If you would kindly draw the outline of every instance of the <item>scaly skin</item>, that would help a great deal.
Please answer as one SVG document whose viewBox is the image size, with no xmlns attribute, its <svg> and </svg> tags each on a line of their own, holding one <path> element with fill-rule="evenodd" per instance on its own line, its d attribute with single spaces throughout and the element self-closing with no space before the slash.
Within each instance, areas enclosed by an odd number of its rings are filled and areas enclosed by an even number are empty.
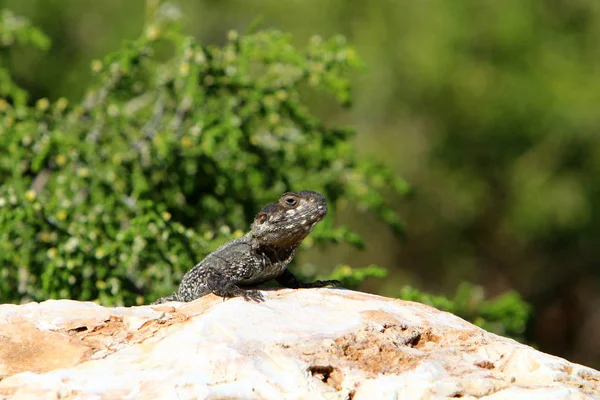
<svg viewBox="0 0 600 400">
<path fill-rule="evenodd" d="M 268 204 L 256 216 L 249 233 L 220 247 L 185 274 L 177 291 L 170 296 L 158 300 L 152 304 L 158 304 L 170 301 L 188 302 L 210 293 L 226 298 L 239 296 L 248 301 L 262 302 L 264 298 L 259 290 L 243 288 L 249 286 L 253 286 L 274 279 L 283 286 L 291 288 L 310 288 L 340 285 L 338 281 L 320 281 L 305 283 L 299 280 L 287 267 L 292 260 L 300 244 L 318 222 L 326 216 L 327 210 L 326 199 L 315 191 L 285 192 L 277 203 Z"/>
</svg>

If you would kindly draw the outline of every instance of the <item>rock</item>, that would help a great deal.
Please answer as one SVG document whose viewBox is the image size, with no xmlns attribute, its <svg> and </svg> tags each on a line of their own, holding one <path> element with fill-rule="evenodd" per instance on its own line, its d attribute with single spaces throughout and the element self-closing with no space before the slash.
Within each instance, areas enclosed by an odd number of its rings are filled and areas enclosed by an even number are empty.
<svg viewBox="0 0 600 400">
<path fill-rule="evenodd" d="M 21 399 L 357 399 L 587 399 L 600 398 L 600 372 L 540 352 L 511 340 L 487 332 L 455 316 L 424 305 L 345 290 L 328 289 L 282 290 L 265 291 L 267 299 L 264 303 L 250 303 L 238 298 L 225 300 L 209 295 L 191 303 L 168 303 L 154 306 L 105 308 L 93 303 L 54 299 L 41 303 L 0 306 L 0 397 Z"/>
</svg>

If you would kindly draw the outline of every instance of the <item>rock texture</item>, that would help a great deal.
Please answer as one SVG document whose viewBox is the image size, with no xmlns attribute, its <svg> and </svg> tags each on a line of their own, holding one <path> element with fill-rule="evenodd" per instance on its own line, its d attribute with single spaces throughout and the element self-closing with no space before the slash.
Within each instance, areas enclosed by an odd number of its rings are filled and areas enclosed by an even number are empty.
<svg viewBox="0 0 600 400">
<path fill-rule="evenodd" d="M 0 398 L 29 399 L 424 399 L 600 399 L 600 372 L 552 356 L 482 330 L 459 318 L 424 305 L 344 290 L 329 289 L 265 290 L 266 302 L 257 304 L 238 298 L 226 300 L 209 295 L 190 303 L 168 303 L 156 306 L 107 308 L 95 304 L 64 300 L 0 306 Z"/>
</svg>

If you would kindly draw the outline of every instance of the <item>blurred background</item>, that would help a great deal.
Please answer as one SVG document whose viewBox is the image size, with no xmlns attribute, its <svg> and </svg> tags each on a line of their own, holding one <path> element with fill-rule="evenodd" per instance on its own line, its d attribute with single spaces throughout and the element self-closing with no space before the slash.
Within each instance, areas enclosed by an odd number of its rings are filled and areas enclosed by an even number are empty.
<svg viewBox="0 0 600 400">
<path fill-rule="evenodd" d="M 438 294 L 453 294 L 459 282 L 470 281 L 483 285 L 490 297 L 515 288 L 534 308 L 534 316 L 527 331 L 528 339 L 544 351 L 600 368 L 600 184 L 600 30 L 600 3 L 596 0 L 453 0 L 374 0 L 367 2 L 351 0 L 258 1 L 244 0 L 175 0 L 184 12 L 185 31 L 205 44 L 222 44 L 231 28 L 243 33 L 259 17 L 263 28 L 273 27 L 294 34 L 294 42 L 302 47 L 315 33 L 326 38 L 338 33 L 345 35 L 365 62 L 365 68 L 353 75 L 354 101 L 352 108 L 340 109 L 331 99 L 311 98 L 312 111 L 330 123 L 356 126 L 359 133 L 355 140 L 361 152 L 387 163 L 413 186 L 412 195 L 395 203 L 408 228 L 406 239 L 397 238 L 383 223 L 348 209 L 337 217 L 358 231 L 368 243 L 365 252 L 342 247 L 331 253 L 315 255 L 316 263 L 379 264 L 391 270 L 389 279 L 368 281 L 365 291 L 397 296 L 398 287 L 407 284 Z M 143 26 L 145 1 L 3 0 L 0 5 L 28 18 L 53 39 L 48 53 L 16 47 L 9 61 L 14 80 L 31 93 L 32 102 L 44 96 L 53 101 L 62 96 L 78 102 L 91 75 L 90 62 L 120 47 L 124 40 L 137 38 Z"/>
</svg>

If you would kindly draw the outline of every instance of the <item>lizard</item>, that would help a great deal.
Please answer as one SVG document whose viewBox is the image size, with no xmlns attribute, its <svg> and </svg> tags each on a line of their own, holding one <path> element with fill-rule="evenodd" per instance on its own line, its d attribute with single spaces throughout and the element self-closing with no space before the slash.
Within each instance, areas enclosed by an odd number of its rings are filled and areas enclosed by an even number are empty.
<svg viewBox="0 0 600 400">
<path fill-rule="evenodd" d="M 329 280 L 306 283 L 297 278 L 287 267 L 294 257 L 299 246 L 317 223 L 324 219 L 327 213 L 327 203 L 324 196 L 314 191 L 305 190 L 298 192 L 287 192 L 281 195 L 279 201 L 265 206 L 256 216 L 248 233 L 223 245 L 212 252 L 185 274 L 177 290 L 170 296 L 159 299 L 151 304 L 159 304 L 171 301 L 189 302 L 210 293 L 226 298 L 239 296 L 248 301 L 263 302 L 265 297 L 258 289 L 246 288 L 274 279 L 283 286 L 290 288 L 314 288 L 340 285 L 339 281 Z"/>
</svg>

